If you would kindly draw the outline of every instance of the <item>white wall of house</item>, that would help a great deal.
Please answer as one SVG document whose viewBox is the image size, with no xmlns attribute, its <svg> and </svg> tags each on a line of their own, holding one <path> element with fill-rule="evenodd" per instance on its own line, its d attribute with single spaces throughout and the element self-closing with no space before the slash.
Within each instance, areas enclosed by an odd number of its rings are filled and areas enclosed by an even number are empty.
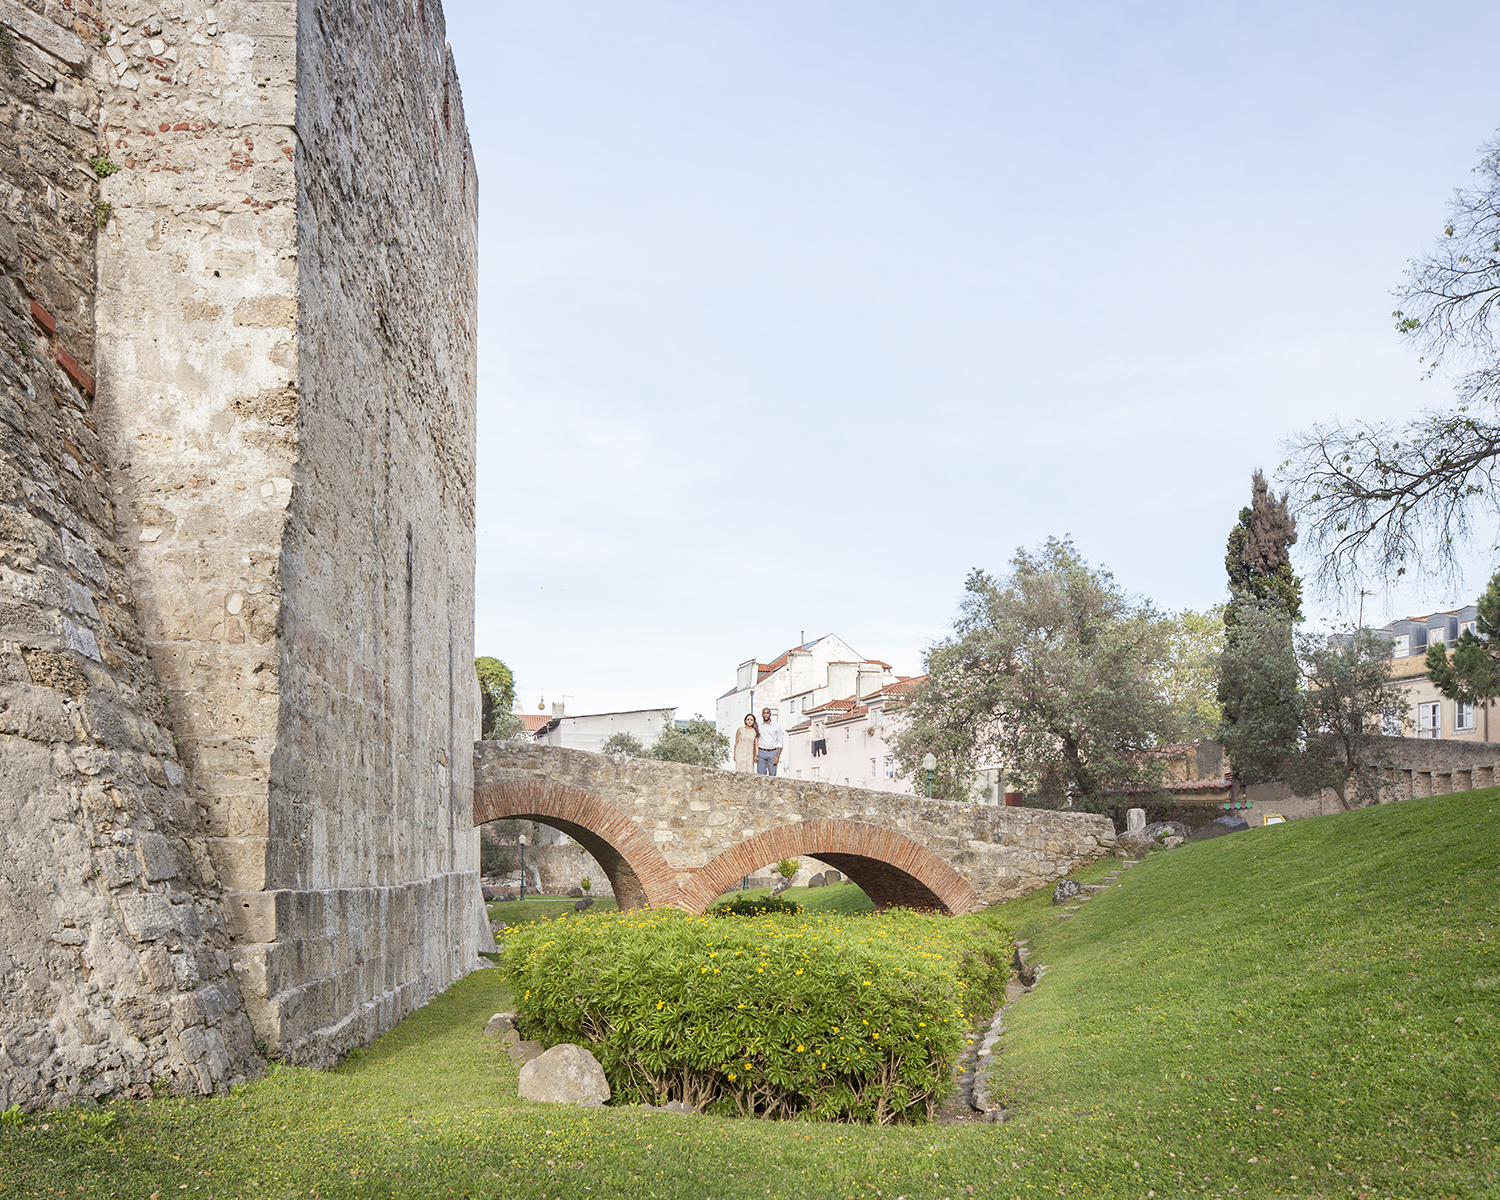
<svg viewBox="0 0 1500 1200">
<path fill-rule="evenodd" d="M 675 708 L 662 708 L 610 713 L 586 714 L 573 716 L 563 715 L 538 732 L 534 739 L 539 743 L 600 753 L 606 741 L 617 733 L 633 734 L 643 746 L 648 748 L 675 719 Z"/>
<path fill-rule="evenodd" d="M 820 703 L 828 698 L 829 665 L 835 662 L 857 664 L 865 661 L 850 647 L 835 635 L 830 634 L 790 650 L 770 661 L 779 664 L 775 670 L 761 678 L 758 662 L 753 659 L 741 664 L 737 671 L 735 688 L 717 699 L 715 717 L 718 729 L 733 738 L 733 732 L 753 709 L 758 720 L 762 708 L 768 706 L 785 727 L 793 722 L 793 708 L 788 698 L 797 697 L 799 712 L 804 697 L 821 689 Z"/>
</svg>

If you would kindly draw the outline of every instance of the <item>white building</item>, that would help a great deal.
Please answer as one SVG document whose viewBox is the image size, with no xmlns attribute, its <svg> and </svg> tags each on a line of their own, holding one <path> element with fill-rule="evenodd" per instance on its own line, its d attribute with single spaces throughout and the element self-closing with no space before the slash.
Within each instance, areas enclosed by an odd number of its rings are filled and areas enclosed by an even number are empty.
<svg viewBox="0 0 1500 1200">
<path fill-rule="evenodd" d="M 830 634 L 790 649 L 766 664 L 753 659 L 739 665 L 735 687 L 716 701 L 716 727 L 733 739 L 746 714 L 753 712 L 758 720 L 761 709 L 767 706 L 784 726 L 792 724 L 799 713 L 817 703 L 852 692 L 858 670 L 889 673 L 890 666 L 877 660 L 865 660 L 835 635 Z M 836 681 L 830 681 L 830 668 L 836 664 L 840 667 Z"/>
<path fill-rule="evenodd" d="M 831 634 L 791 649 L 767 664 L 753 659 L 739 666 L 735 688 L 718 699 L 716 709 L 718 728 L 733 739 L 746 714 L 769 706 L 787 732 L 787 744 L 777 771 L 782 776 L 857 786 L 907 795 L 922 791 L 923 780 L 899 777 L 894 748 L 900 728 L 900 710 L 906 696 L 926 678 L 895 675 L 887 662 L 864 659 L 839 638 Z M 979 772 L 972 797 L 976 803 L 1003 804 L 1004 772 L 992 766 Z M 821 753 L 813 754 L 815 740 L 825 743 Z"/>
<path fill-rule="evenodd" d="M 566 715 L 563 703 L 553 703 L 551 717 L 531 734 L 536 743 L 595 752 L 601 752 L 605 743 L 615 734 L 626 733 L 634 735 L 643 748 L 650 747 L 675 720 L 675 708 L 658 708 L 620 712 L 577 715 Z"/>
</svg>

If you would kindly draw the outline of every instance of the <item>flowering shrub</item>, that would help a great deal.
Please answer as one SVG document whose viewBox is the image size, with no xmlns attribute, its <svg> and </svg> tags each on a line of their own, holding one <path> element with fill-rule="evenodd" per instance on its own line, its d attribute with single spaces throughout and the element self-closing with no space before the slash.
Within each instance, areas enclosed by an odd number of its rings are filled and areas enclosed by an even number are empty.
<svg viewBox="0 0 1500 1200">
<path fill-rule="evenodd" d="M 929 1118 L 950 1085 L 953 1063 L 973 1022 L 992 1013 L 1003 998 L 1012 946 L 1009 931 L 988 916 L 956 918 L 899 910 L 871 915 L 771 915 L 727 921 L 661 909 L 595 915 L 526 927 L 508 934 L 504 955 L 524 1034 L 550 1045 L 568 1041 L 588 1047 L 601 1062 L 617 1101 L 663 1104 L 671 1100 L 726 1114 L 888 1123 Z"/>
<path fill-rule="evenodd" d="M 732 900 L 719 901 L 710 911 L 714 916 L 760 916 L 770 914 L 797 914 L 801 907 L 794 902 L 781 897 L 761 895 L 756 897 L 738 897 Z"/>
</svg>

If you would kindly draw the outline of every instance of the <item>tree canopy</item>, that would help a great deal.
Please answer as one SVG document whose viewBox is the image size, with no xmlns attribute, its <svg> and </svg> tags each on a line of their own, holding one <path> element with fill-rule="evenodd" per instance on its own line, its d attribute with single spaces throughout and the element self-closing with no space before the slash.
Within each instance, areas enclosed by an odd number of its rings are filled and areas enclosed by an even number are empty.
<svg viewBox="0 0 1500 1200">
<path fill-rule="evenodd" d="M 1430 677 L 1442 696 L 1465 703 L 1486 705 L 1484 739 L 1489 740 L 1487 702 L 1500 697 L 1500 603 L 1500 572 L 1493 576 L 1477 606 L 1476 631 L 1465 630 L 1450 650 L 1442 644 L 1429 645 L 1426 663 Z"/>
<path fill-rule="evenodd" d="M 1174 741 L 1192 741 L 1215 736 L 1223 714 L 1217 695 L 1219 660 L 1225 641 L 1224 605 L 1219 605 L 1202 612 L 1187 610 L 1165 616 L 1159 624 L 1163 653 L 1155 668 L 1154 684 L 1174 714 Z"/>
<path fill-rule="evenodd" d="M 911 699 L 896 751 L 904 774 L 914 774 L 929 751 L 938 759 L 933 795 L 962 800 L 981 761 L 1001 761 L 1029 782 L 1028 790 L 1040 802 L 1103 811 L 1112 795 L 1129 788 L 1159 786 L 1165 764 L 1149 752 L 1174 730 L 1174 715 L 1152 678 L 1165 656 L 1159 615 L 1146 603 L 1129 597 L 1106 570 L 1089 565 L 1068 539 L 1052 538 L 1036 550 L 1018 549 L 1003 581 L 977 569 L 969 575 L 952 635 L 932 647 L 924 657 L 928 678 Z"/>
<path fill-rule="evenodd" d="M 481 735 L 483 740 L 500 741 L 515 740 L 524 735 L 524 725 L 512 712 L 516 697 L 513 674 L 503 661 L 493 657 L 485 656 L 475 659 L 475 668 L 481 691 L 482 710 Z"/>
<path fill-rule="evenodd" d="M 1290 548 L 1298 539 L 1295 520 L 1290 511 L 1288 494 L 1278 497 L 1271 491 L 1262 471 L 1258 469 L 1253 472 L 1251 505 L 1241 510 L 1238 521 L 1229 534 L 1225 562 L 1231 596 L 1251 599 L 1260 607 L 1276 607 L 1296 622 L 1301 620 L 1302 584 L 1291 565 Z M 1237 616 L 1235 606 L 1231 604 L 1224 609 L 1225 622 L 1232 624 Z"/>
<path fill-rule="evenodd" d="M 623 755 L 627 757 L 642 757 L 645 753 L 643 745 L 635 735 L 628 732 L 621 732 L 612 735 L 606 740 L 601 748 L 601 752 L 607 755 Z"/>
<path fill-rule="evenodd" d="M 1332 635 L 1301 635 L 1298 639 L 1298 653 L 1306 686 L 1303 693 L 1301 742 L 1287 758 L 1282 775 L 1295 793 L 1308 795 L 1322 787 L 1332 788 L 1344 810 L 1378 799 L 1378 781 L 1370 764 L 1377 738 L 1399 732 L 1410 711 L 1404 688 L 1392 681 L 1388 642 L 1371 630 L 1355 629 Z"/>
<path fill-rule="evenodd" d="M 662 731 L 657 740 L 645 753 L 645 757 L 708 767 L 720 766 L 728 756 L 730 748 L 729 738 L 717 730 L 714 723 L 706 719 L 699 713 L 683 723 L 672 722 Z"/>
<path fill-rule="evenodd" d="M 1411 262 L 1395 295 L 1397 331 L 1419 352 L 1428 374 L 1439 372 L 1455 378 L 1456 403 L 1452 408 L 1427 410 L 1405 422 L 1335 421 L 1291 438 L 1285 474 L 1299 502 L 1312 546 L 1321 553 L 1320 579 L 1326 586 L 1348 582 L 1370 573 L 1389 579 L 1401 575 L 1419 559 L 1429 573 L 1450 580 L 1460 579 L 1459 551 L 1500 515 L 1500 494 L 1495 487 L 1500 456 L 1500 235 L 1500 137 L 1482 147 L 1474 186 L 1456 190 L 1442 234 L 1430 251 Z"/>
</svg>

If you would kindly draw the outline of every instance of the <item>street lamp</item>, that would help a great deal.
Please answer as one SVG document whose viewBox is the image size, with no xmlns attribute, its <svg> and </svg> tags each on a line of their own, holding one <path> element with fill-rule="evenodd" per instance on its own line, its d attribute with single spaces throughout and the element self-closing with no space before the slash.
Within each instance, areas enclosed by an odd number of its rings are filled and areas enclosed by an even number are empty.
<svg viewBox="0 0 1500 1200">
<path fill-rule="evenodd" d="M 927 798 L 932 798 L 933 780 L 933 776 L 937 766 L 937 761 L 934 755 L 930 752 L 924 756 L 921 765 L 926 773 L 927 785 Z"/>
<path fill-rule="evenodd" d="M 518 836 L 518 841 L 521 848 L 521 870 L 520 899 L 525 901 L 526 873 L 525 850 L 527 843 L 527 838 L 524 834 Z"/>
</svg>

